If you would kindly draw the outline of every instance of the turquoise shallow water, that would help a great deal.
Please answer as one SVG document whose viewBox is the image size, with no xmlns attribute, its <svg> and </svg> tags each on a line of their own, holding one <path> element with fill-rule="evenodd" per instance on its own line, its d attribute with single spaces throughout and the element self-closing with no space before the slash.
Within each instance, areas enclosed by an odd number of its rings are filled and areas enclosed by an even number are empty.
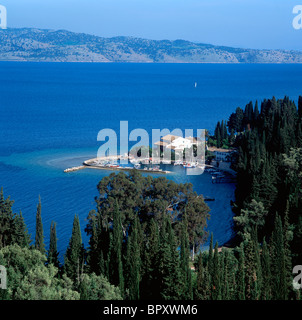
<svg viewBox="0 0 302 320">
<path fill-rule="evenodd" d="M 153 129 L 173 128 L 188 129 L 208 129 L 213 132 L 217 120 L 226 119 L 237 106 L 243 106 L 251 100 L 289 95 L 291 99 L 297 100 L 302 91 L 301 65 L 179 65 L 121 64 L 74 64 L 6 63 L 0 62 L 0 186 L 4 187 L 5 195 L 9 195 L 15 200 L 14 211 L 22 210 L 25 220 L 34 239 L 36 205 L 40 194 L 42 199 L 42 215 L 47 245 L 51 220 L 57 221 L 58 246 L 61 253 L 65 252 L 71 232 L 74 214 L 79 214 L 82 228 L 84 230 L 87 215 L 90 210 L 95 208 L 94 198 L 97 194 L 96 184 L 109 172 L 98 170 L 85 170 L 68 174 L 62 171 L 68 167 L 81 164 L 84 159 L 95 157 L 100 144 L 97 140 L 97 132 L 104 128 L 112 128 L 118 132 L 121 120 L 129 120 L 129 131 L 135 128 L 143 128 L 149 132 Z M 213 185 L 208 174 L 197 176 L 188 176 L 179 168 L 175 168 L 176 172 L 166 177 L 177 182 L 192 182 L 196 191 L 217 201 L 208 203 L 211 209 L 211 217 L 208 228 L 221 245 L 232 236 L 232 214 L 229 204 L 233 197 L 234 185 L 227 184 Z M 87 246 L 87 238 L 83 232 L 83 239 Z M 196 81 L 198 86 L 194 87 Z"/>
</svg>

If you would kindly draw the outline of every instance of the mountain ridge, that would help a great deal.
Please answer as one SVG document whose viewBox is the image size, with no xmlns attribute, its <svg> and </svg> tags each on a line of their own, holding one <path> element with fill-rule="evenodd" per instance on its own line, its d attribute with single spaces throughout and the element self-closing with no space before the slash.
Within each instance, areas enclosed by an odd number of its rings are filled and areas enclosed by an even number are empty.
<svg viewBox="0 0 302 320">
<path fill-rule="evenodd" d="M 252 49 L 236 48 L 225 46 L 220 46 L 209 44 L 192 42 L 180 39 L 174 40 L 152 40 L 140 38 L 124 36 L 119 36 L 108 38 L 82 33 L 76 33 L 64 30 L 56 30 L 32 28 L 11 28 L 4 30 L 0 30 L 0 61 L 19 61 L 52 62 L 118 62 L 141 63 L 302 63 L 302 51 L 286 50 Z"/>
</svg>

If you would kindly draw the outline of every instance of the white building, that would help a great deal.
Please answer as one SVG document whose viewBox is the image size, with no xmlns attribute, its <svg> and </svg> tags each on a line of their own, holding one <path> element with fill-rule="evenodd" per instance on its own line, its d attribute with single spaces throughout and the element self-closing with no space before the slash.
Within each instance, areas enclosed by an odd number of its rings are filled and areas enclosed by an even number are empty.
<svg viewBox="0 0 302 320">
<path fill-rule="evenodd" d="M 155 143 L 155 145 L 163 147 L 177 151 L 183 151 L 186 149 L 190 149 L 192 146 L 197 144 L 198 139 L 196 138 L 191 137 L 185 138 L 178 136 L 170 135 L 166 135 L 159 141 Z"/>
<path fill-rule="evenodd" d="M 227 149 L 223 149 L 214 147 L 208 147 L 207 150 L 213 153 L 215 157 L 216 162 L 217 161 L 230 162 L 230 156 L 233 151 L 234 153 L 234 150 Z"/>
</svg>

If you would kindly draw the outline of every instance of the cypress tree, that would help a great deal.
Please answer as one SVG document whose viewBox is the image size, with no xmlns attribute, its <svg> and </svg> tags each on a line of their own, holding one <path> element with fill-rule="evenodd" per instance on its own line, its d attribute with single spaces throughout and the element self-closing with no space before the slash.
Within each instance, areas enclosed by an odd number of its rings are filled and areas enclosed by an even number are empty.
<svg viewBox="0 0 302 320">
<path fill-rule="evenodd" d="M 257 281 L 256 270 L 255 253 L 254 248 L 254 244 L 252 240 L 253 239 L 248 239 L 247 243 L 245 247 L 245 270 L 246 292 L 246 298 L 250 300 L 255 300 L 258 293 L 256 279 Z"/>
<path fill-rule="evenodd" d="M 237 278 L 237 289 L 238 299 L 241 300 L 245 300 L 245 261 L 244 250 L 244 246 L 243 242 L 242 242 L 239 249 L 239 262 Z"/>
<path fill-rule="evenodd" d="M 220 134 L 222 141 L 227 138 L 227 131 L 226 126 L 224 121 L 222 119 L 221 126 L 221 134 Z"/>
<path fill-rule="evenodd" d="M 227 250 L 227 257 L 228 261 L 227 266 L 228 277 L 229 297 L 230 300 L 234 300 L 237 298 L 236 295 L 237 294 L 236 289 L 237 291 L 236 284 L 236 275 L 238 271 L 238 261 L 235 256 L 234 254 L 234 250 L 233 249 L 231 250 Z"/>
<path fill-rule="evenodd" d="M 114 210 L 113 219 L 113 228 L 112 245 L 110 261 L 111 279 L 110 279 L 112 284 L 119 287 L 122 296 L 124 292 L 124 279 L 123 274 L 122 253 L 123 231 L 122 226 L 121 215 L 117 201 L 116 201 Z"/>
<path fill-rule="evenodd" d="M 298 115 L 301 120 L 302 118 L 302 96 L 299 96 L 298 103 Z"/>
<path fill-rule="evenodd" d="M 227 250 L 223 250 L 222 255 L 222 260 L 224 261 L 223 266 L 223 271 L 222 269 L 223 274 L 222 281 L 221 280 L 222 294 L 222 299 L 225 300 L 229 300 L 231 299 L 230 288 L 229 277 L 230 277 L 229 273 L 230 263 L 229 255 L 229 251 Z M 231 270 L 230 272 L 234 272 L 234 270 Z"/>
<path fill-rule="evenodd" d="M 250 103 L 248 105 L 248 122 L 250 125 L 253 119 L 253 104 L 251 100 Z"/>
<path fill-rule="evenodd" d="M 217 132 L 217 148 L 220 148 L 222 146 L 222 142 L 221 133 L 219 129 Z"/>
<path fill-rule="evenodd" d="M 20 247 L 25 248 L 25 247 L 28 248 L 29 247 L 31 242 L 29 234 L 23 218 L 23 217 L 21 210 L 19 215 L 16 215 L 14 223 L 15 223 L 15 230 L 16 238 L 16 242 Z"/>
<path fill-rule="evenodd" d="M 213 267 L 213 233 L 211 233 L 211 236 L 209 248 L 208 262 L 208 266 L 210 273 L 211 274 Z"/>
<path fill-rule="evenodd" d="M 221 298 L 221 278 L 220 280 L 221 271 L 219 257 L 218 246 L 218 242 L 216 242 L 214 250 L 213 265 L 213 277 L 212 286 L 213 296 L 213 300 L 220 300 Z"/>
<path fill-rule="evenodd" d="M 259 115 L 259 112 L 258 101 L 256 101 L 254 109 L 253 118 L 253 125 L 254 127 L 257 126 L 258 119 Z"/>
<path fill-rule="evenodd" d="M 98 238 L 97 219 L 93 219 L 91 223 L 91 236 L 89 240 L 89 250 L 87 259 L 88 261 L 89 268 L 91 273 L 95 273 L 97 275 L 101 274 L 100 273 L 99 261 L 100 257 L 99 258 Z"/>
<path fill-rule="evenodd" d="M 184 214 L 184 218 L 182 223 L 181 232 L 181 238 L 180 257 L 180 261 L 181 271 L 183 278 L 183 299 L 192 299 L 192 287 L 191 272 L 189 264 L 190 256 L 190 249 L 188 231 L 188 225 L 187 216 L 188 215 Z"/>
<path fill-rule="evenodd" d="M 4 199 L 3 188 L 1 188 L 0 195 L 0 248 L 13 244 L 14 240 L 15 229 L 14 222 L 14 217 L 12 209 L 13 201 L 11 201 L 9 197 L 6 199 Z"/>
<path fill-rule="evenodd" d="M 265 239 L 264 237 L 262 248 L 261 262 L 263 278 L 263 282 L 262 297 L 263 300 L 270 300 L 271 298 L 271 276 L 272 272 L 271 267 L 271 261 L 268 247 Z"/>
<path fill-rule="evenodd" d="M 169 218 L 165 216 L 161 230 L 160 237 L 161 244 L 160 251 L 160 267 L 159 269 L 161 277 L 161 285 L 160 290 L 161 294 L 161 298 L 166 300 L 181 299 L 181 290 L 182 284 L 180 270 L 179 252 L 178 251 L 174 233 Z"/>
<path fill-rule="evenodd" d="M 288 297 L 288 287 L 286 279 L 286 269 L 285 271 L 286 264 L 285 259 L 284 240 L 282 223 L 281 216 L 277 215 L 275 220 L 275 224 L 273 233 L 272 238 L 273 274 L 274 274 L 273 281 L 273 298 L 277 300 L 286 300 Z"/>
<path fill-rule="evenodd" d="M 217 141 L 217 135 L 219 130 L 220 132 L 220 123 L 219 121 L 216 125 L 214 133 L 215 138 Z"/>
<path fill-rule="evenodd" d="M 81 232 L 79 218 L 76 214 L 73 223 L 72 234 L 65 256 L 64 263 L 65 271 L 68 277 L 75 281 L 77 286 L 79 286 L 81 281 L 81 277 L 83 273 L 84 261 L 84 250 L 82 242 Z"/>
<path fill-rule="evenodd" d="M 227 139 L 228 137 L 228 133 L 226 123 L 226 121 L 224 121 L 224 139 Z"/>
<path fill-rule="evenodd" d="M 243 110 L 239 107 L 237 109 L 236 107 L 235 120 L 234 118 L 235 124 L 234 128 L 236 132 L 240 132 L 243 131 L 244 128 L 243 127 L 244 114 Z"/>
<path fill-rule="evenodd" d="M 112 242 L 111 238 L 113 234 L 108 230 L 107 225 L 103 226 L 102 219 L 100 215 L 98 215 L 96 221 L 92 224 L 94 224 L 93 231 L 93 238 L 90 244 L 91 248 L 91 261 L 92 267 L 96 269 L 96 274 L 100 274 L 109 279 L 110 274 L 109 271 L 109 264 L 110 250 L 112 246 Z"/>
<path fill-rule="evenodd" d="M 151 219 L 149 227 L 149 235 L 147 241 L 145 253 L 144 266 L 144 274 L 141 287 L 141 293 L 142 291 L 141 297 L 144 299 L 160 299 L 160 275 L 159 271 L 160 265 L 159 257 L 160 251 L 160 244 L 158 224 L 156 223 L 155 219 Z"/>
<path fill-rule="evenodd" d="M 287 285 L 286 290 L 286 295 L 287 297 L 292 287 L 292 259 L 291 255 L 290 242 L 292 237 L 292 233 L 290 229 L 289 218 L 289 201 L 287 201 L 284 219 L 284 245 L 285 265 L 286 281 Z"/>
<path fill-rule="evenodd" d="M 140 297 L 140 275 L 141 261 L 139 243 L 139 239 L 138 239 L 140 231 L 139 230 L 139 219 L 136 215 L 133 225 L 131 234 L 128 236 L 127 251 L 128 278 L 129 300 L 138 300 Z"/>
<path fill-rule="evenodd" d="M 35 245 L 35 249 L 39 251 L 43 254 L 45 254 L 45 250 L 44 237 L 42 220 L 41 213 L 41 199 L 39 195 L 39 202 L 37 206 L 36 221 L 36 228 Z"/>
<path fill-rule="evenodd" d="M 210 285 L 210 276 L 207 264 L 204 269 L 204 278 L 203 285 L 202 296 L 204 300 L 209 300 L 211 298 Z"/>
<path fill-rule="evenodd" d="M 256 227 L 252 229 L 252 235 L 251 233 L 252 238 L 254 254 L 255 268 L 255 286 L 254 299 L 258 300 L 261 298 L 262 282 L 262 274 L 261 261 L 260 256 L 258 239 L 257 232 L 257 227 Z"/>
<path fill-rule="evenodd" d="M 56 223 L 52 221 L 51 223 L 50 230 L 50 239 L 48 255 L 48 263 L 53 265 L 58 268 L 59 266 L 58 254 L 57 247 L 57 242 L 56 227 Z"/>
<path fill-rule="evenodd" d="M 199 253 L 198 257 L 197 258 L 197 271 L 196 290 L 196 295 L 197 299 L 201 300 L 203 299 L 203 295 L 204 277 L 204 273 L 203 262 L 202 253 Z"/>
<path fill-rule="evenodd" d="M 211 235 L 209 249 L 208 255 L 207 268 L 209 280 L 209 293 L 212 298 L 212 290 L 214 274 L 213 256 L 213 233 L 211 233 Z"/>
<path fill-rule="evenodd" d="M 107 269 L 108 271 L 108 269 L 106 265 L 106 261 L 104 257 L 104 253 L 103 250 L 100 250 L 99 255 L 99 259 L 98 263 L 99 271 L 100 274 L 106 276 L 104 277 L 108 277 Z"/>
<path fill-rule="evenodd" d="M 216 147 L 219 148 L 221 147 L 223 137 L 222 136 L 222 128 L 220 122 L 218 122 L 215 129 L 215 135 L 216 143 Z"/>
<path fill-rule="evenodd" d="M 210 294 L 210 278 L 209 274 L 208 267 L 206 264 L 204 267 L 203 258 L 203 253 L 202 255 L 201 251 L 197 257 L 197 272 L 196 289 L 196 293 L 195 295 L 197 300 L 209 300 L 211 295 Z"/>
</svg>

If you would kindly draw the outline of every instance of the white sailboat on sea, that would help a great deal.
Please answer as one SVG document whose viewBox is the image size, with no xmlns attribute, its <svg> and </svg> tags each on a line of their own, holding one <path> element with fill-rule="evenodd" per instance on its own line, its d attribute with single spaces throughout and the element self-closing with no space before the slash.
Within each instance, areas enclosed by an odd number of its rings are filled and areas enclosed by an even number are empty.
<svg viewBox="0 0 302 320">
<path fill-rule="evenodd" d="M 197 86 L 197 82 L 195 82 L 195 89 Z"/>
</svg>

